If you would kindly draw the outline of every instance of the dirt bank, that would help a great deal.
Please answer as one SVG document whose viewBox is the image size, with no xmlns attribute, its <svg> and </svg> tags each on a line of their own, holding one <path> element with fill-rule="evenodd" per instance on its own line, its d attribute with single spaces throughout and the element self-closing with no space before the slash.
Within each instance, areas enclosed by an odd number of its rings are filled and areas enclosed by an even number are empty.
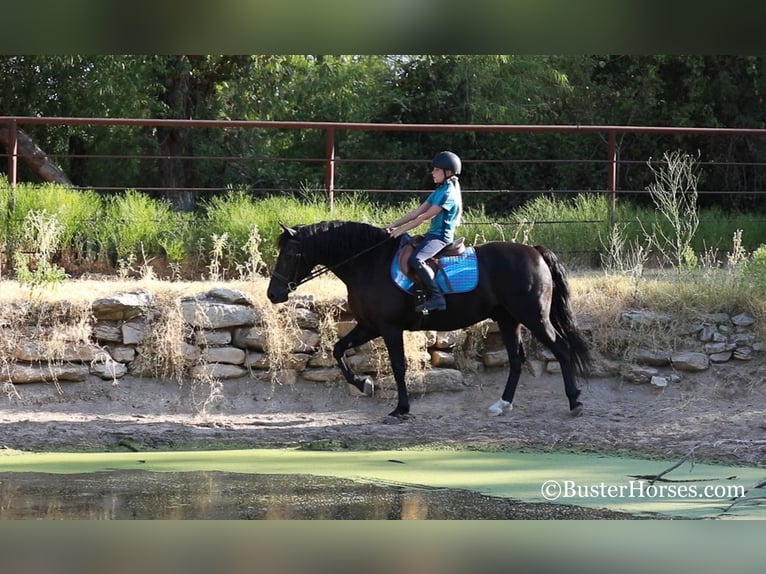
<svg viewBox="0 0 766 574">
<path fill-rule="evenodd" d="M 405 448 L 425 446 L 513 449 L 567 450 L 638 455 L 670 459 L 678 459 L 698 444 L 697 459 L 751 465 L 766 461 L 766 366 L 753 360 L 735 368 L 714 366 L 706 373 L 691 375 L 662 389 L 622 382 L 614 378 L 596 378 L 582 383 L 583 416 L 571 418 L 559 375 L 523 375 L 512 412 L 490 418 L 486 408 L 500 397 L 506 374 L 503 368 L 468 376 L 464 391 L 433 393 L 412 399 L 412 418 L 398 425 L 384 424 L 386 413 L 393 408 L 393 399 L 360 397 L 342 385 L 327 385 L 300 381 L 291 386 L 273 386 L 244 379 L 224 381 L 219 395 L 212 398 L 207 387 L 195 389 L 192 385 L 127 377 L 114 384 L 97 379 L 75 383 L 20 385 L 2 401 L 0 409 L 0 446 L 24 450 L 83 450 L 230 448 L 300 445 L 311 448 Z"/>
</svg>

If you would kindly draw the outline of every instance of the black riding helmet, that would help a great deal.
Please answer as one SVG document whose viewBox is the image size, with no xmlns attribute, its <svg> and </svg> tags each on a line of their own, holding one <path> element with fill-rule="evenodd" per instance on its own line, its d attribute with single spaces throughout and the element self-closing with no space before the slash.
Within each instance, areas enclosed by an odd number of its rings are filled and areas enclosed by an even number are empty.
<svg viewBox="0 0 766 574">
<path fill-rule="evenodd" d="M 462 164 L 460 158 L 452 152 L 448 151 L 442 151 L 435 156 L 431 163 L 432 168 L 434 167 L 452 171 L 455 175 L 459 175 L 461 172 L 461 168 Z"/>
</svg>

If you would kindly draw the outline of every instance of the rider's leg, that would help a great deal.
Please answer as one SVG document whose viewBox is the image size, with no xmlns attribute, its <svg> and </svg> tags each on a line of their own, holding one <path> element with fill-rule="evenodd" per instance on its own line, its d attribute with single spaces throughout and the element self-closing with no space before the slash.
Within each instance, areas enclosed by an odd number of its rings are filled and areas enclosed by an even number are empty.
<svg viewBox="0 0 766 574">
<path fill-rule="evenodd" d="M 415 271 L 425 287 L 427 295 L 427 299 L 423 304 L 416 307 L 417 312 L 426 314 L 431 311 L 438 311 L 446 309 L 446 301 L 440 289 L 430 268 L 426 265 L 425 261 L 434 256 L 446 246 L 446 243 L 438 239 L 432 239 L 426 238 L 411 256 L 409 262 L 411 268 Z"/>
</svg>

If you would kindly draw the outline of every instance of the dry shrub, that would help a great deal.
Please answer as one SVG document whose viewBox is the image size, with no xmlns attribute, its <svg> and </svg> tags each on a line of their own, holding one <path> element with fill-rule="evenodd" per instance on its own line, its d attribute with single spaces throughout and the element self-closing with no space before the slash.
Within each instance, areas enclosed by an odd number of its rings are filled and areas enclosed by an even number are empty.
<svg viewBox="0 0 766 574">
<path fill-rule="evenodd" d="M 403 335 L 406 363 L 407 366 L 406 377 L 408 389 L 415 394 L 421 394 L 425 393 L 425 374 L 431 368 L 430 360 L 430 356 L 426 350 L 428 342 L 428 333 L 420 331 L 405 331 Z M 388 356 L 386 352 L 386 360 L 388 360 Z"/>
<path fill-rule="evenodd" d="M 572 301 L 579 327 L 585 331 L 588 339 L 594 349 L 604 353 L 621 352 L 622 348 L 619 320 L 620 312 L 635 301 L 634 283 L 627 277 L 614 275 L 609 276 L 569 277 L 572 294 Z"/>
<path fill-rule="evenodd" d="M 224 401 L 224 397 L 222 380 L 209 376 L 203 376 L 194 379 L 191 385 L 191 400 L 192 404 L 198 413 L 208 414 Z"/>
<path fill-rule="evenodd" d="M 193 329 L 186 321 L 183 316 L 181 301 L 178 291 L 173 289 L 155 289 L 153 295 L 153 305 L 145 314 L 146 328 L 144 339 L 136 348 L 141 360 L 146 361 L 145 366 L 154 372 L 156 378 L 163 380 L 173 380 L 180 386 L 188 383 L 191 403 L 198 413 L 208 413 L 223 401 L 223 385 L 220 380 L 206 373 L 203 368 L 196 376 L 191 376 L 190 367 L 205 365 L 204 354 L 194 354 L 196 358 L 191 358 L 189 352 L 192 347 L 191 342 Z"/>
<path fill-rule="evenodd" d="M 332 355 L 334 346 L 338 339 L 338 330 L 337 325 L 345 306 L 345 299 L 334 298 L 324 301 L 319 301 L 313 306 L 318 317 L 318 330 L 320 337 L 318 352 L 323 358 Z"/>
<path fill-rule="evenodd" d="M 295 315 L 295 309 L 298 304 L 297 300 L 292 300 L 282 305 L 267 305 L 261 308 L 263 324 L 264 348 L 269 358 L 269 375 L 273 386 L 282 384 L 281 378 L 282 372 L 286 369 L 298 341 L 300 332 Z"/>
<path fill-rule="evenodd" d="M 457 366 L 462 371 L 476 371 L 477 360 L 481 355 L 485 346 L 485 340 L 490 328 L 491 320 L 484 320 L 468 327 L 462 331 L 462 335 L 456 342 L 454 350 L 454 354 Z"/>
<path fill-rule="evenodd" d="M 420 331 L 405 331 L 403 335 L 407 370 L 409 374 L 414 377 L 422 376 L 430 367 L 430 358 L 426 350 L 428 342 L 428 333 Z M 386 358 L 388 361 L 388 356 L 386 352 Z"/>
<path fill-rule="evenodd" d="M 14 361 L 13 357 L 13 353 L 22 337 L 23 318 L 26 315 L 19 312 L 20 311 L 18 303 L 12 303 L 10 304 L 0 305 L 0 378 L 3 382 L 3 393 L 9 398 L 18 398 L 19 394 L 11 381 L 10 373 L 10 369 Z"/>
<path fill-rule="evenodd" d="M 14 353 L 23 343 L 33 342 L 37 347 L 41 362 L 46 363 L 50 369 L 50 378 L 58 392 L 63 392 L 57 380 L 56 367 L 64 364 L 65 355 L 68 346 L 91 344 L 91 332 L 93 320 L 90 302 L 46 301 L 33 300 L 17 301 L 0 306 L 0 328 L 2 332 L 0 339 L 0 368 L 6 396 L 21 397 L 10 378 L 10 367 L 15 360 Z"/>
<path fill-rule="evenodd" d="M 430 368 L 430 358 L 426 350 L 428 342 L 428 333 L 423 331 L 404 331 L 403 336 L 406 370 L 406 380 L 408 391 L 414 395 L 423 394 L 425 390 L 425 374 Z M 382 339 L 378 338 L 358 348 L 358 352 L 370 353 L 374 363 L 374 370 L 372 374 L 375 380 L 378 395 L 383 398 L 397 398 L 396 382 L 393 377 L 391 365 L 387 349 Z"/>
<path fill-rule="evenodd" d="M 177 293 L 171 290 L 156 290 L 153 294 L 153 305 L 146 312 L 145 316 L 146 328 L 143 339 L 137 347 L 137 353 L 145 363 L 146 367 L 153 371 L 156 377 L 165 380 L 175 380 L 181 385 L 187 377 L 189 365 L 187 354 L 187 340 L 191 335 L 191 331 L 183 316 L 180 298 Z"/>
</svg>

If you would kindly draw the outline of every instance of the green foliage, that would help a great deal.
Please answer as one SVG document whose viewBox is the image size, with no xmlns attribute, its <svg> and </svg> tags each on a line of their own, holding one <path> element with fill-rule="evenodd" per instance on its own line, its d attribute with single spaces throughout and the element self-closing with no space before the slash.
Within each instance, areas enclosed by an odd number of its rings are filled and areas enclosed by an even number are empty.
<svg viewBox="0 0 766 574">
<path fill-rule="evenodd" d="M 101 217 L 103 205 L 100 197 L 94 191 L 76 191 L 62 185 L 52 184 L 35 185 L 31 184 L 18 184 L 13 191 L 6 180 L 0 180 L 0 236 L 19 239 L 24 235 L 23 228 L 29 222 L 25 219 L 30 212 L 44 212 L 55 218 L 60 230 L 57 242 L 60 247 L 71 252 L 72 257 L 79 259 L 85 257 L 89 251 L 99 251 L 93 226 Z M 13 248 L 13 240 L 9 244 Z"/>
<path fill-rule="evenodd" d="M 158 110 L 154 100 L 156 76 L 146 57 L 118 55 L 68 55 L 64 56 L 21 55 L 0 57 L 0 76 L 8 80 L 0 84 L 0 107 L 4 114 L 26 116 L 79 117 L 158 117 Z M 48 154 L 70 155 L 146 153 L 146 134 L 124 127 L 54 126 L 23 126 L 36 143 Z M 150 172 L 137 160 L 92 161 L 82 158 L 63 158 L 57 161 L 75 184 L 95 186 L 99 185 L 114 186 L 114 175 L 119 172 L 122 186 L 139 185 L 141 178 Z M 20 164 L 19 169 L 22 179 L 36 180 L 26 165 Z"/>
<path fill-rule="evenodd" d="M 60 246 L 60 240 L 63 229 L 55 214 L 50 214 L 43 210 L 41 211 L 29 211 L 23 220 L 21 228 L 22 234 L 14 252 L 14 266 L 16 277 L 21 284 L 30 284 L 34 288 L 54 285 L 62 282 L 67 276 L 64 269 L 52 262 L 52 257 L 58 250 Z"/>
<path fill-rule="evenodd" d="M 167 262 L 181 276 L 197 278 L 214 273 L 220 278 L 244 278 L 267 271 L 276 259 L 276 239 L 281 231 L 280 223 L 292 226 L 334 219 L 360 221 L 382 227 L 421 203 L 422 197 L 406 195 L 398 205 L 374 203 L 363 193 L 337 193 L 332 210 L 323 191 L 305 189 L 299 198 L 279 194 L 256 200 L 242 190 L 211 198 L 195 213 L 172 211 L 168 202 L 133 190 L 104 198 L 92 192 L 73 191 L 59 186 L 18 186 L 12 218 L 7 215 L 13 200 L 8 186 L 0 186 L 0 242 L 10 254 L 17 248 L 30 249 L 22 213 L 45 213 L 60 229 L 51 257 L 69 272 L 88 270 L 97 255 L 109 253 L 109 259 L 98 257 L 99 265 L 110 264 L 113 272 L 118 265 L 124 270 L 136 263 L 144 266 L 156 259 Z M 612 213 L 609 199 L 605 194 L 581 194 L 567 199 L 556 195 L 542 195 L 499 218 L 487 212 L 482 204 L 467 206 L 464 215 L 464 223 L 459 232 L 471 245 L 500 239 L 548 246 L 570 264 L 574 262 L 592 266 L 602 262 L 607 268 L 634 273 L 641 270 L 649 257 L 644 230 L 663 223 L 656 210 L 619 201 Z M 694 244 L 680 252 L 680 267 L 688 271 L 701 266 L 714 267 L 731 247 L 732 233 L 737 230 L 735 252 L 728 256 L 740 262 L 753 247 L 753 238 L 763 237 L 760 215 L 701 210 Z M 647 264 L 655 264 L 657 253 Z M 425 226 L 412 233 L 425 231 Z"/>
<path fill-rule="evenodd" d="M 700 211 L 699 218 L 699 226 L 692 243 L 694 250 L 700 253 L 710 246 L 723 247 L 730 239 L 734 230 L 740 229 L 748 231 L 741 238 L 743 247 L 750 252 L 766 242 L 766 227 L 763 223 L 764 216 L 758 212 L 725 211 L 719 207 L 712 207 Z"/>
<path fill-rule="evenodd" d="M 170 263 L 180 263 L 186 258 L 195 252 L 192 247 L 195 239 L 196 222 L 193 214 L 184 212 L 171 212 L 163 214 L 168 218 L 163 223 L 161 232 L 158 232 L 158 236 L 157 240 L 164 254 Z"/>
<path fill-rule="evenodd" d="M 240 191 L 214 198 L 204 204 L 205 236 L 201 238 L 204 252 L 210 254 L 213 248 L 214 236 L 220 238 L 223 234 L 227 235 L 226 245 L 221 249 L 221 259 L 226 267 L 234 269 L 244 253 L 250 253 L 253 229 L 257 230 L 261 239 L 259 251 L 264 262 L 269 265 L 275 261 L 277 253 L 276 238 L 281 232 L 280 223 L 290 226 L 314 223 L 330 219 L 342 219 L 360 221 L 381 226 L 400 216 L 399 209 L 407 210 L 412 207 L 392 208 L 383 208 L 369 202 L 366 197 L 355 194 L 343 194 L 336 198 L 332 212 L 328 210 L 327 198 L 323 191 L 304 190 L 299 199 L 274 195 L 257 201 Z"/>
<path fill-rule="evenodd" d="M 40 116 L 230 119 L 264 120 L 494 124 L 648 125 L 764 128 L 762 95 L 766 89 L 766 56 L 635 55 L 442 55 L 375 55 L 128 55 L 0 56 L 0 108 L 5 114 Z M 263 189 L 294 192 L 323 185 L 324 133 L 320 130 L 255 130 L 23 125 L 45 153 L 59 158 L 64 170 L 78 186 L 170 189 L 181 187 Z M 372 132 L 339 130 L 336 134 L 336 189 L 415 189 L 428 186 L 427 161 L 438 149 L 453 148 L 466 159 L 463 187 L 477 189 L 597 191 L 604 188 L 606 144 L 600 134 L 441 132 Z M 765 138 L 657 134 L 621 136 L 618 142 L 621 167 L 618 173 L 618 189 L 643 191 L 652 181 L 651 171 L 634 167 L 666 148 L 697 154 L 710 168 L 700 180 L 699 190 L 757 192 L 766 188 L 766 172 L 758 166 L 766 152 Z M 764 211 L 758 193 L 727 196 L 701 195 L 702 207 Z M 528 193 L 502 193 L 483 199 L 487 213 L 504 214 L 533 197 Z M 35 181 L 35 176 L 26 165 L 19 164 L 21 179 Z M 161 157 L 157 159 L 116 157 L 129 155 Z M 382 199 L 396 203 L 400 199 L 393 194 Z M 357 159 L 384 160 L 371 164 Z"/>
<path fill-rule="evenodd" d="M 159 253 L 164 238 L 171 237 L 177 232 L 176 218 L 166 201 L 153 200 L 147 195 L 134 190 L 128 190 L 123 194 L 110 197 L 106 203 L 106 217 L 99 231 L 118 258 L 126 258 L 131 255 Z"/>
<path fill-rule="evenodd" d="M 762 245 L 754 251 L 744 267 L 744 276 L 750 285 L 754 286 L 757 291 L 761 294 L 766 294 L 766 245 Z"/>
<path fill-rule="evenodd" d="M 574 90 L 564 107 L 563 123 L 575 123 L 609 125 L 642 125 L 765 128 L 762 93 L 766 85 L 766 61 L 763 57 L 658 55 L 654 56 L 603 55 L 568 59 L 563 66 L 569 74 Z M 621 160 L 642 162 L 665 149 L 679 149 L 691 154 L 699 154 L 702 161 L 710 163 L 711 169 L 700 182 L 699 191 L 741 190 L 762 190 L 766 185 L 766 172 L 757 166 L 766 151 L 766 142 L 763 138 L 723 137 L 690 134 L 686 135 L 645 135 L 627 136 L 619 142 Z M 623 169 L 620 173 L 619 189 L 642 189 L 653 182 L 652 173 Z M 760 201 L 756 195 L 743 195 L 725 198 L 706 197 L 703 206 L 708 207 L 717 203 L 726 207 L 759 208 Z M 721 168 L 725 162 L 744 162 L 738 169 Z"/>
<path fill-rule="evenodd" d="M 285 213 L 289 210 L 288 203 L 294 203 L 285 198 L 272 197 L 257 204 L 242 191 L 235 191 L 229 194 L 215 197 L 203 205 L 205 234 L 199 239 L 202 252 L 212 255 L 215 251 L 218 260 L 226 267 L 233 269 L 241 256 L 243 251 L 247 251 L 247 246 L 253 229 L 257 229 L 262 233 L 267 232 L 276 233 L 278 224 L 273 218 L 281 212 Z M 225 241 L 220 240 L 225 237 Z"/>
<path fill-rule="evenodd" d="M 607 233 L 609 218 L 609 207 L 606 197 L 602 195 L 587 195 L 583 194 L 570 199 L 564 199 L 547 196 L 539 196 L 513 212 L 511 219 L 520 224 L 524 223 L 530 226 L 527 242 L 546 245 L 552 248 L 567 249 L 573 252 L 597 252 L 600 247 L 599 237 Z"/>
</svg>

